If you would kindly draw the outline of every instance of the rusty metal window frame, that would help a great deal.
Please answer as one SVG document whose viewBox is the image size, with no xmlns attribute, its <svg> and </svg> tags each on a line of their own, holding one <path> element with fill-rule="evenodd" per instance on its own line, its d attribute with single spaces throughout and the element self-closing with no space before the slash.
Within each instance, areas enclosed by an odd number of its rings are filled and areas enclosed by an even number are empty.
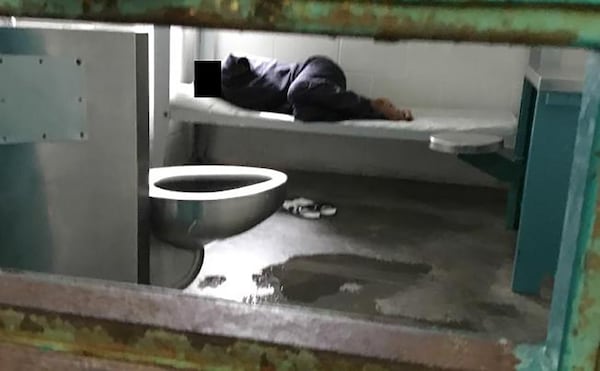
<svg viewBox="0 0 600 371">
<path fill-rule="evenodd" d="M 482 0 L 471 2 L 456 0 L 425 1 L 341 0 L 215 0 L 98 1 L 86 0 L 0 0 L 0 15 L 76 19 L 109 22 L 173 24 L 207 27 L 373 37 L 382 40 L 419 39 L 583 47 L 592 50 L 588 65 L 570 186 L 567 213 L 547 339 L 544 344 L 517 344 L 480 340 L 456 334 L 383 325 L 317 311 L 308 312 L 293 308 L 252 307 L 147 288 L 143 290 L 121 285 L 110 285 L 41 275 L 0 273 L 0 341 L 105 358 L 178 367 L 252 365 L 266 370 L 283 365 L 303 365 L 313 369 L 355 369 L 369 365 L 391 370 L 402 362 L 460 369 L 594 370 L 600 362 L 600 220 L 596 218 L 598 211 L 598 157 L 600 147 L 600 0 Z"/>
</svg>

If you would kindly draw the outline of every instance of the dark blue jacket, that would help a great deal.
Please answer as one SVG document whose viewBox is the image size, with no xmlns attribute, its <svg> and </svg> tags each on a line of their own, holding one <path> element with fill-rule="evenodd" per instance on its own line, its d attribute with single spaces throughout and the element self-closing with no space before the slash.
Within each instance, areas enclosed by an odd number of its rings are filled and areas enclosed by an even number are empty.
<svg viewBox="0 0 600 371">
<path fill-rule="evenodd" d="M 275 60 L 261 60 L 244 57 L 229 55 L 222 65 L 222 93 L 224 99 L 236 105 L 247 109 L 299 115 L 305 121 L 335 121 L 351 119 L 385 119 L 382 115 L 374 111 L 371 105 L 370 100 L 350 91 L 346 91 L 346 78 L 340 67 L 332 61 L 325 57 L 314 56 L 301 63 L 282 63 Z M 318 105 L 305 107 L 296 107 L 296 113 L 288 97 L 291 85 L 298 92 L 298 86 L 310 86 L 310 84 L 297 84 L 301 81 L 311 82 L 322 79 L 331 82 L 337 90 L 317 89 L 306 90 L 295 95 L 310 94 L 311 101 L 317 101 Z M 298 112 L 301 108 L 305 110 L 303 115 Z"/>
</svg>

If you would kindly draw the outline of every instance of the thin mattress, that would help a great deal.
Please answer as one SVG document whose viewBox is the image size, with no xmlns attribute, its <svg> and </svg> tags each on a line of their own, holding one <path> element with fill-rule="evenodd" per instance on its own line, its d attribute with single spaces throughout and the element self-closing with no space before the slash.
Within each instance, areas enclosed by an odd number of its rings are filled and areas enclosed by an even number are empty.
<svg viewBox="0 0 600 371">
<path fill-rule="evenodd" d="M 182 84 L 176 92 L 170 102 L 171 118 L 178 121 L 199 124 L 259 128 L 330 134 L 429 141 L 430 135 L 438 132 L 455 131 L 485 133 L 500 136 L 509 144 L 514 138 L 517 128 L 517 121 L 515 116 L 511 111 L 491 110 L 444 109 L 418 108 L 412 108 L 415 120 L 409 122 L 381 120 L 351 120 L 335 122 L 303 122 L 294 120 L 293 116 L 268 112 L 252 111 L 235 106 L 219 98 L 193 98 L 193 84 Z"/>
</svg>

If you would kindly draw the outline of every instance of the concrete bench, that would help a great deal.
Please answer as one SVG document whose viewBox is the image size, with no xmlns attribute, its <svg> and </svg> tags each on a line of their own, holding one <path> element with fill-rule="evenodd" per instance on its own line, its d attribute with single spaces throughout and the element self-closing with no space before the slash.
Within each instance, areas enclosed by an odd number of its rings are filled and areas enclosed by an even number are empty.
<svg viewBox="0 0 600 371">
<path fill-rule="evenodd" d="M 413 108 L 415 120 L 411 122 L 380 120 L 351 120 L 336 122 L 313 122 L 307 123 L 296 121 L 289 115 L 248 110 L 234 106 L 219 98 L 193 98 L 193 84 L 181 84 L 171 101 L 170 107 L 172 119 L 184 122 L 208 125 L 259 128 L 310 133 L 408 140 L 429 141 L 432 134 L 443 132 L 474 132 L 499 136 L 509 146 L 513 142 L 517 128 L 517 120 L 512 112 L 497 110 L 436 109 L 424 108 Z"/>
</svg>

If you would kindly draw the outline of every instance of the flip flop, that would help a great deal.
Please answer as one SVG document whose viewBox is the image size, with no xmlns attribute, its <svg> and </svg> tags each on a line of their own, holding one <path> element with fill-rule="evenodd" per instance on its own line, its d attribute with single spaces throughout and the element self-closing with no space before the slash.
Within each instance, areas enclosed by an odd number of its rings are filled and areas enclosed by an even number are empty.
<svg viewBox="0 0 600 371">
<path fill-rule="evenodd" d="M 317 203 L 309 199 L 303 198 L 295 198 L 297 199 L 288 200 L 284 201 L 282 208 L 286 211 L 292 214 L 308 219 L 319 219 L 322 215 L 327 217 L 335 215 L 337 213 L 337 209 L 333 205 Z"/>
<path fill-rule="evenodd" d="M 316 205 L 310 205 L 308 206 L 303 206 L 299 207 L 297 215 L 307 219 L 318 219 L 321 217 L 321 213 L 319 211 L 315 206 Z"/>
<path fill-rule="evenodd" d="M 293 214 L 298 214 L 300 208 L 305 207 L 311 206 L 315 204 L 315 202 L 309 199 L 303 198 L 295 198 L 297 199 L 285 200 L 282 206 L 283 209 Z"/>
<path fill-rule="evenodd" d="M 337 209 L 335 206 L 327 204 L 318 204 L 318 209 L 321 215 L 324 216 L 328 217 L 333 216 L 337 214 Z"/>
</svg>

